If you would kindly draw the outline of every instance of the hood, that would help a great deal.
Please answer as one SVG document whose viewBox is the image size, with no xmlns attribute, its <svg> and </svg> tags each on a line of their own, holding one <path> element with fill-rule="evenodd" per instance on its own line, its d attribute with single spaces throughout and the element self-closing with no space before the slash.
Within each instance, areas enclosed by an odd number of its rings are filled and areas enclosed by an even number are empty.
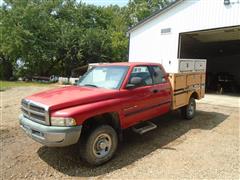
<svg viewBox="0 0 240 180">
<path fill-rule="evenodd" d="M 27 100 L 31 100 L 45 105 L 49 107 L 51 111 L 52 110 L 55 110 L 74 106 L 79 105 L 90 103 L 113 98 L 116 96 L 116 90 L 112 90 L 100 88 L 85 87 L 75 86 L 69 86 L 67 87 L 50 90 L 35 94 L 26 98 Z"/>
</svg>

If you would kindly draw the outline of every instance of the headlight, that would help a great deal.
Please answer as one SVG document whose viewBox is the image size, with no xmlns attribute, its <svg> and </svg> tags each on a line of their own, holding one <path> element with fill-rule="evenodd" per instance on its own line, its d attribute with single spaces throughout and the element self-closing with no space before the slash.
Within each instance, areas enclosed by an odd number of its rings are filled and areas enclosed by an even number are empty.
<svg viewBox="0 0 240 180">
<path fill-rule="evenodd" d="M 54 126 L 75 126 L 76 124 L 76 123 L 75 119 L 71 118 L 57 117 L 51 117 L 51 125 Z"/>
</svg>

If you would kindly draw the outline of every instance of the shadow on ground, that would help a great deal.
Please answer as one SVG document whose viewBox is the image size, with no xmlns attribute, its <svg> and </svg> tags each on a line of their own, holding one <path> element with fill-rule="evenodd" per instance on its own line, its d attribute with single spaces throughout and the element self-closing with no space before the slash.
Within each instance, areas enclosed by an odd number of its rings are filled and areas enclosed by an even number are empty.
<svg viewBox="0 0 240 180">
<path fill-rule="evenodd" d="M 101 166 L 97 167 L 90 167 L 79 158 L 78 155 L 77 148 L 73 146 L 65 148 L 49 148 L 44 146 L 39 149 L 38 152 L 39 157 L 49 165 L 59 171 L 70 176 L 87 177 L 96 176 L 108 173 L 126 166 L 131 164 L 149 154 L 157 149 L 174 150 L 175 143 L 179 144 L 183 142 L 185 139 L 174 141 L 185 134 L 189 131 L 194 129 L 205 130 L 210 130 L 214 128 L 224 121 L 228 116 L 220 113 L 215 112 L 211 112 L 197 111 L 197 115 L 193 120 L 189 121 L 182 121 L 180 116 L 179 116 L 178 112 L 173 112 L 164 116 L 157 118 L 153 120 L 158 126 L 158 128 L 154 130 L 143 135 L 136 134 L 130 130 L 126 130 L 124 134 L 124 141 L 120 143 L 118 150 L 114 158 L 109 162 Z"/>
</svg>

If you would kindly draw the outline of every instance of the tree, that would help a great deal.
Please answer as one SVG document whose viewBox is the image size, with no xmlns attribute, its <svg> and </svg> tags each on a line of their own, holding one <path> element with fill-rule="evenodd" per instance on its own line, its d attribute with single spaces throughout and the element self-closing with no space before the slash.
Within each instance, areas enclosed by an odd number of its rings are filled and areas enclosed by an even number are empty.
<svg viewBox="0 0 240 180">
<path fill-rule="evenodd" d="M 0 7 L 1 18 L 0 23 L 1 38 L 0 39 L 0 56 L 1 68 L 0 66 L 1 79 L 9 79 L 13 76 L 32 76 L 36 75 L 47 76 L 52 75 L 71 76 L 71 71 L 77 67 L 85 65 L 89 63 L 126 61 L 128 53 L 128 39 L 126 35 L 128 27 L 138 22 L 156 10 L 164 6 L 169 2 L 166 0 L 133 0 L 125 7 L 114 6 L 102 7 L 90 5 L 74 0 L 57 0 L 53 1 L 43 0 L 5 0 L 5 4 Z"/>
<path fill-rule="evenodd" d="M 1 34 L 2 34 L 0 51 L 3 55 L 6 60 L 6 58 L 10 59 L 12 64 L 16 65 L 17 61 L 21 60 L 22 64 L 24 64 L 23 69 L 27 70 L 24 75 L 32 75 L 36 74 L 43 75 L 50 65 L 52 60 L 55 56 L 55 47 L 56 43 L 55 42 L 56 36 L 54 36 L 58 30 L 56 24 L 50 16 L 49 16 L 51 8 L 57 5 L 43 0 L 41 4 L 39 1 L 24 1 L 11 0 L 6 1 L 6 5 L 2 7 L 3 14 L 1 24 Z"/>
<path fill-rule="evenodd" d="M 168 5 L 171 1 L 172 0 L 130 0 L 130 2 L 128 4 L 128 10 L 129 22 L 130 26 L 135 24 L 147 17 L 149 16 L 156 11 L 163 8 L 164 7 Z"/>
</svg>

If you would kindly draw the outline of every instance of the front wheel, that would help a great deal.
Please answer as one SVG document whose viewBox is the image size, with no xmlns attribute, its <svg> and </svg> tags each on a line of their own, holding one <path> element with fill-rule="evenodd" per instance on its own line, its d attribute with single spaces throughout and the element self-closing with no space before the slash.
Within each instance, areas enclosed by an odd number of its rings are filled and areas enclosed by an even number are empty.
<svg viewBox="0 0 240 180">
<path fill-rule="evenodd" d="M 111 126 L 107 125 L 102 125 L 97 128 L 91 132 L 86 141 L 86 142 L 83 147 L 79 147 L 82 149 L 81 154 L 82 158 L 86 160 L 89 164 L 94 165 L 100 165 L 110 160 L 114 154 L 117 148 L 118 142 L 117 134 L 116 132 Z"/>
<path fill-rule="evenodd" d="M 196 108 L 196 103 L 194 98 L 192 96 L 189 100 L 189 101 L 188 105 L 185 106 L 181 108 L 181 113 L 183 118 L 189 120 L 190 120 L 195 116 Z"/>
</svg>

